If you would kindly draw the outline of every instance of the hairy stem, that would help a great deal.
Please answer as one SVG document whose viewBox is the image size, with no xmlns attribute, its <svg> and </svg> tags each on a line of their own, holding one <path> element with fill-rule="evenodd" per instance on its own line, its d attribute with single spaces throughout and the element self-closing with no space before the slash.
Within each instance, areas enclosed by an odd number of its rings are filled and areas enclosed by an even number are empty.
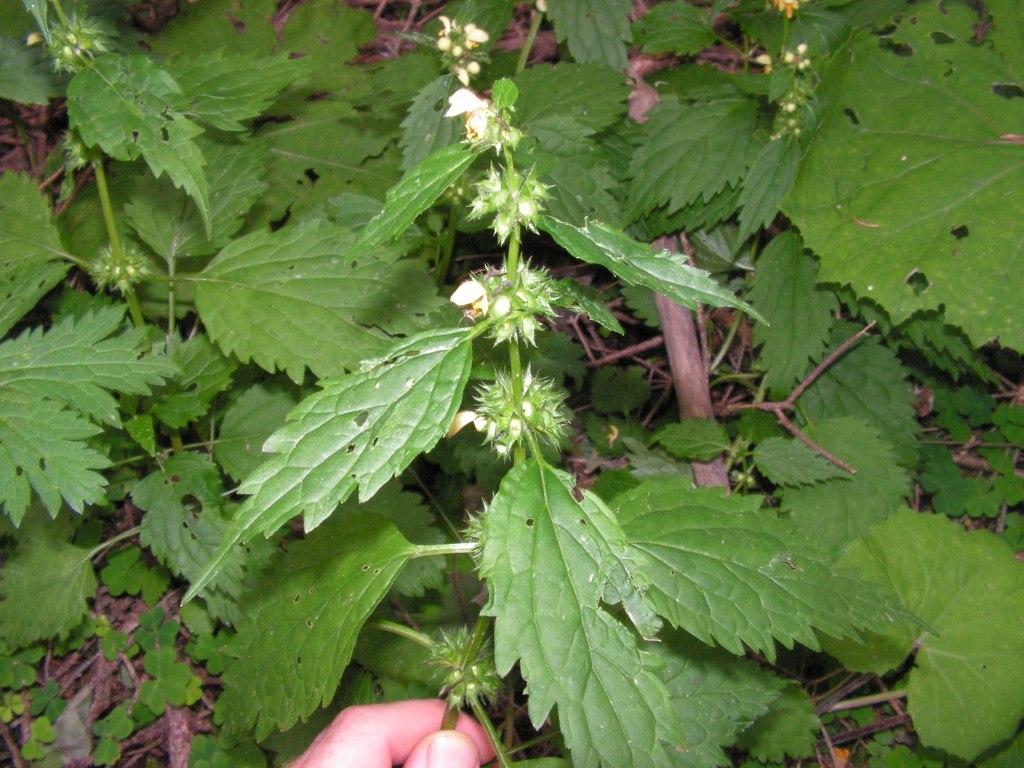
<svg viewBox="0 0 1024 768">
<path fill-rule="evenodd" d="M 93 162 L 93 166 L 106 230 L 110 244 L 111 253 L 116 264 L 124 264 L 124 252 L 119 233 L 117 227 L 104 169 L 102 157 Z M 124 292 L 124 296 L 127 303 L 132 320 L 136 327 L 142 327 L 145 323 L 140 305 L 133 289 L 129 286 Z"/>
<path fill-rule="evenodd" d="M 384 619 L 366 623 L 365 627 L 368 629 L 374 629 L 396 635 L 407 639 L 427 649 L 432 649 L 434 644 L 430 637 L 407 626 L 388 620 L 382 620 Z"/>
<path fill-rule="evenodd" d="M 530 53 L 544 17 L 543 13 L 534 7 L 533 16 L 528 33 L 524 43 L 521 49 L 516 68 L 515 73 L 518 74 L 524 71 L 528 62 Z"/>
</svg>

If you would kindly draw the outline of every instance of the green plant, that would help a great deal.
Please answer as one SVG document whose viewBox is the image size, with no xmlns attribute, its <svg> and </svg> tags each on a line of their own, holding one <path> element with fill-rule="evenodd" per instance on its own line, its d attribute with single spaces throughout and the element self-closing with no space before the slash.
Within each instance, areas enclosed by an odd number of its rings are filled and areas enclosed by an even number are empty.
<svg viewBox="0 0 1024 768">
<path fill-rule="evenodd" d="M 123 669 L 120 697 L 88 713 L 79 757 L 116 765 L 129 741 L 186 708 L 202 708 L 206 675 L 222 675 L 217 737 L 193 740 L 193 765 L 261 764 L 253 738 L 283 758 L 301 749 L 334 707 L 378 697 L 441 694 L 478 715 L 507 766 L 529 738 L 512 713 L 524 701 L 540 755 L 568 754 L 575 766 L 727 765 L 732 744 L 758 765 L 825 754 L 851 692 L 875 685 L 866 706 L 906 705 L 917 737 L 964 760 L 1003 760 L 1024 711 L 1019 567 L 1005 544 L 1020 546 L 1022 409 L 1010 379 L 1021 375 L 1013 300 L 1022 283 L 1011 256 L 1020 222 L 1004 206 L 1019 170 L 1012 120 L 1020 69 L 1011 4 L 873 2 L 668 1 L 630 25 L 628 4 L 555 1 L 532 10 L 525 47 L 511 55 L 492 46 L 513 13 L 507 1 L 466 3 L 406 38 L 420 50 L 367 66 L 343 65 L 375 37 L 371 15 L 333 2 L 191 4 L 137 50 L 125 20 L 86 3 L 23 0 L 43 39 L 0 70 L 0 97 L 29 101 L 67 95 L 62 190 L 51 199 L 28 174 L 0 176 L 0 490 L 10 545 L 0 581 L 3 722 L 22 722 L 21 757 L 46 760 L 72 720 L 59 711 L 75 686 L 43 678 L 41 643 Z M 697 311 L 704 354 L 687 377 L 677 359 L 666 374 L 647 358 L 659 345 L 631 330 L 634 317 L 678 341 L 667 303 Z M 717 393 L 703 412 L 666 416 L 658 374 Z M 665 64 L 657 89 L 623 85 L 629 39 Z M 530 45 L 547 19 L 573 61 L 527 68 Z M 600 357 L 552 330 L 576 314 L 595 345 L 625 332 L 631 346 Z M 696 63 L 700 51 L 726 52 L 735 71 Z M 583 268 L 619 297 L 561 277 Z M 966 516 L 998 531 L 961 534 L 949 520 Z M 878 741 L 870 759 L 896 765 L 905 754 Z M 466 275 L 455 256 L 492 255 Z M 487 500 L 464 517 L 467 486 Z M 482 609 L 469 602 L 482 584 L 488 593 Z M 38 67 L 44 49 L 60 77 Z M 122 616 L 135 595 L 137 626 Z M 981 264 L 977 280 L 956 265 Z M 986 728 L 963 728 L 983 711 Z"/>
</svg>

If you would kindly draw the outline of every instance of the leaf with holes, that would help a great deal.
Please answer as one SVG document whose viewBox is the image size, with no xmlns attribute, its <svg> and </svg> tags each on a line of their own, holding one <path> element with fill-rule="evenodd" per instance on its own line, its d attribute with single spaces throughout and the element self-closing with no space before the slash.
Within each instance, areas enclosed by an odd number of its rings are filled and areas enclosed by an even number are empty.
<svg viewBox="0 0 1024 768">
<path fill-rule="evenodd" d="M 945 308 L 947 321 L 961 326 L 976 346 L 997 338 L 1006 346 L 1024 350 L 1024 328 L 1017 311 L 1024 281 L 1019 268 L 1024 248 L 1024 217 L 1019 215 L 1019 191 L 1024 185 L 1024 146 L 1020 140 L 1024 49 L 1020 46 L 1019 8 L 1015 0 L 995 0 L 985 5 L 994 22 L 983 45 L 975 42 L 977 14 L 966 5 L 917 5 L 884 37 L 866 32 L 857 37 L 828 73 L 821 130 L 807 153 L 794 188 L 782 208 L 800 229 L 809 247 L 821 256 L 821 280 L 851 284 L 859 295 L 881 305 L 897 324 L 920 310 Z"/>
<path fill-rule="evenodd" d="M 225 688 L 218 705 L 227 730 L 236 733 L 252 729 L 260 741 L 277 728 L 286 729 L 331 702 L 364 622 L 389 589 L 414 550 L 392 524 L 375 515 L 351 515 L 341 522 L 327 524 L 291 546 L 272 566 L 271 573 L 250 591 L 230 651 L 237 659 L 224 673 Z"/>
<path fill-rule="evenodd" d="M 566 42 L 574 60 L 583 63 L 597 62 L 624 73 L 627 63 L 626 43 L 632 38 L 629 16 L 633 9 L 629 0 L 575 0 L 571 2 L 553 2 L 547 10 L 552 20 L 557 40 Z"/>
<path fill-rule="evenodd" d="M 417 455 L 432 448 L 448 431 L 461 400 L 472 362 L 471 333 L 464 328 L 427 332 L 394 347 L 385 358 L 366 365 L 362 371 L 337 379 L 321 381 L 322 390 L 306 398 L 290 413 L 288 423 L 267 440 L 264 451 L 274 454 L 243 482 L 238 491 L 251 496 L 237 513 L 229 536 L 185 597 L 189 600 L 219 571 L 235 543 L 252 538 L 258 531 L 268 536 L 292 516 L 302 513 L 307 531 L 314 529 L 358 488 L 360 501 L 366 501 L 390 479 L 405 469 Z"/>
<path fill-rule="evenodd" d="M 672 765 L 670 745 L 683 743 L 678 724 L 673 721 L 667 690 L 645 661 L 642 641 L 608 610 L 607 605 L 622 601 L 628 613 L 641 615 L 650 610 L 641 593 L 642 577 L 613 514 L 596 497 L 587 495 L 578 503 L 565 483 L 572 480 L 533 459 L 508 472 L 484 519 L 484 549 L 480 569 L 490 591 L 485 613 L 495 617 L 495 660 L 499 673 L 506 674 L 517 660 L 527 682 L 529 717 L 538 729 L 557 704 L 560 728 L 577 767 L 594 768 L 599 764 L 643 768 Z"/>
</svg>

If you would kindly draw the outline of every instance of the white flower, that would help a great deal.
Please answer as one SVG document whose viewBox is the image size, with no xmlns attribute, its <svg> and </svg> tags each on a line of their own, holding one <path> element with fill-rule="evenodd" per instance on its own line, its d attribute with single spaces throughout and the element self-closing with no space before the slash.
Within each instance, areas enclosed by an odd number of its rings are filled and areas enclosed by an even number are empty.
<svg viewBox="0 0 1024 768">
<path fill-rule="evenodd" d="M 460 284 L 450 297 L 450 301 L 458 306 L 470 306 L 473 318 L 481 314 L 486 315 L 488 311 L 488 298 L 486 290 L 482 284 L 474 279 L 469 279 Z"/>
<path fill-rule="evenodd" d="M 486 43 L 489 39 L 489 34 L 478 26 L 472 23 L 468 23 L 464 29 L 468 47 L 473 48 L 480 44 Z"/>
<path fill-rule="evenodd" d="M 466 87 L 458 90 L 449 97 L 449 108 L 445 114 L 445 117 L 452 117 L 465 114 L 471 115 L 489 109 L 490 104 L 486 99 L 482 99 Z"/>
<path fill-rule="evenodd" d="M 456 434 L 467 425 L 472 423 L 478 431 L 483 431 L 487 424 L 486 419 L 478 415 L 475 411 L 469 410 L 465 410 L 457 413 L 447 434 L 449 438 Z"/>
<path fill-rule="evenodd" d="M 438 17 L 443 26 L 443 30 L 442 34 L 445 36 L 449 36 L 452 30 L 453 22 L 446 16 L 442 15 Z"/>
<path fill-rule="evenodd" d="M 468 86 L 470 82 L 470 75 L 466 67 L 456 66 L 454 70 L 456 77 L 464 86 Z"/>
</svg>

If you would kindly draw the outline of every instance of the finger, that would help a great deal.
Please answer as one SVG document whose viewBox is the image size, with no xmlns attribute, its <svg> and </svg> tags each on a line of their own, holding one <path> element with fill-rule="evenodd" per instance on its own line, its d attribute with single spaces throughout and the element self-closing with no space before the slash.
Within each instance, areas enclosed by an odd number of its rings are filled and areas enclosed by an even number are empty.
<svg viewBox="0 0 1024 768">
<path fill-rule="evenodd" d="M 474 742 L 465 734 L 455 731 L 440 731 L 429 735 L 416 745 L 404 764 L 404 768 L 480 768 L 480 754 Z"/>
<path fill-rule="evenodd" d="M 290 768 L 386 768 L 404 762 L 417 744 L 425 737 L 439 730 L 445 709 L 445 702 L 438 700 L 412 700 L 383 704 L 350 707 L 342 711 L 335 719 L 316 739 L 310 747 Z M 469 737 L 485 760 L 489 760 L 493 754 L 483 729 L 472 718 L 461 714 L 455 728 Z"/>
</svg>

